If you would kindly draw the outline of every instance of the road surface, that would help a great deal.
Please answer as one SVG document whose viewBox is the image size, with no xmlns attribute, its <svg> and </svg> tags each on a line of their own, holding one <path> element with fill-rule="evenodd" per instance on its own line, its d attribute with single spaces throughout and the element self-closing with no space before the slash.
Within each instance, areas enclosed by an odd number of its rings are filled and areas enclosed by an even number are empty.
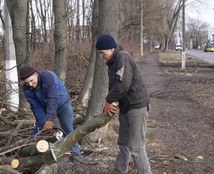
<svg viewBox="0 0 214 174">
<path fill-rule="evenodd" d="M 191 55 L 195 57 L 199 58 L 205 61 L 210 63 L 214 63 L 214 52 L 205 52 L 202 50 L 198 50 L 192 49 L 190 50 L 186 50 L 186 54 Z"/>
</svg>

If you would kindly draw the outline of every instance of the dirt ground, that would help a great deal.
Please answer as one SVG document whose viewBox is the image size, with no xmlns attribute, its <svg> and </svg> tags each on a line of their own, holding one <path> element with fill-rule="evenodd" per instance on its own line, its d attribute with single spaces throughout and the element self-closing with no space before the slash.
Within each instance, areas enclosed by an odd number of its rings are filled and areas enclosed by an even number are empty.
<svg viewBox="0 0 214 174">
<path fill-rule="evenodd" d="M 214 118 L 213 116 L 214 110 L 213 104 L 214 80 L 213 74 L 214 72 L 214 65 L 187 56 L 186 70 L 181 70 L 181 55 L 176 53 L 172 57 L 170 53 L 160 54 L 158 60 L 157 53 L 151 53 L 141 64 L 143 69 L 143 73 L 146 79 L 153 109 L 150 115 L 148 124 L 147 143 L 147 148 L 152 168 L 154 174 L 162 173 L 166 173 L 170 174 L 174 173 L 183 174 L 214 174 Z M 160 64 L 157 60 L 161 62 Z"/>
<path fill-rule="evenodd" d="M 186 69 L 181 71 L 181 54 L 177 52 L 175 53 L 164 53 L 152 52 L 142 60 L 138 62 L 147 85 L 151 101 L 152 107 L 148 122 L 147 141 L 147 150 L 153 174 L 214 174 L 214 116 L 213 96 L 214 88 L 214 65 L 207 63 L 191 57 L 187 56 L 186 60 Z M 103 142 L 99 143 L 94 143 L 89 140 L 87 146 L 82 147 L 95 152 L 82 158 L 85 164 L 81 164 L 87 174 L 114 174 L 114 163 L 118 150 L 116 142 L 118 129 L 118 119 L 115 117 L 110 123 L 109 134 Z M 70 164 L 66 162 L 61 170 L 64 173 L 72 173 L 68 171 Z M 136 170 L 131 160 L 129 174 L 135 174 Z"/>
</svg>

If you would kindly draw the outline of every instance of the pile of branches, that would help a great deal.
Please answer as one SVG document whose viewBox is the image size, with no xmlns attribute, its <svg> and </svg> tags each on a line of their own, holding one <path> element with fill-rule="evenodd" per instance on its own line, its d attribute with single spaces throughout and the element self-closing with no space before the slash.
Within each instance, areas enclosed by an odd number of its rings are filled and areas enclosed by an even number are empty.
<svg viewBox="0 0 214 174">
<path fill-rule="evenodd" d="M 48 164 L 56 163 L 58 159 L 64 156 L 68 152 L 70 152 L 70 147 L 73 147 L 76 142 L 80 141 L 83 137 L 101 127 L 111 120 L 112 117 L 110 117 L 102 113 L 102 114 L 94 117 L 88 121 L 83 124 L 84 120 L 77 116 L 74 121 L 76 126 L 75 130 L 68 135 L 64 138 L 56 139 L 56 132 L 51 132 L 47 137 L 43 134 L 32 138 L 31 135 L 34 123 L 34 120 L 20 120 L 8 121 L 11 120 L 5 117 L 0 114 L 1 125 L 4 122 L 8 123 L 12 129 L 5 131 L 0 132 L 0 170 L 5 170 L 10 173 L 17 173 L 27 171 L 36 171 L 40 169 L 44 166 Z M 54 143 L 52 140 L 55 138 Z"/>
</svg>

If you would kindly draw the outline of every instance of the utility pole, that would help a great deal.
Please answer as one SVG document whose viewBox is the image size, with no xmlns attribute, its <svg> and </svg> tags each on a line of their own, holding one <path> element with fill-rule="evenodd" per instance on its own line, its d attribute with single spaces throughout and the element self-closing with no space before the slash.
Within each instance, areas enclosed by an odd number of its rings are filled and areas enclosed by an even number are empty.
<svg viewBox="0 0 214 174">
<path fill-rule="evenodd" d="M 143 48 L 144 44 L 143 31 L 144 26 L 143 25 L 143 0 L 141 0 L 140 4 L 141 2 L 141 42 L 140 47 L 141 45 L 141 56 L 143 56 Z"/>
<path fill-rule="evenodd" d="M 185 31 L 185 0 L 183 0 L 182 13 L 182 70 L 184 70 L 185 69 L 186 57 L 185 53 L 186 47 Z"/>
</svg>

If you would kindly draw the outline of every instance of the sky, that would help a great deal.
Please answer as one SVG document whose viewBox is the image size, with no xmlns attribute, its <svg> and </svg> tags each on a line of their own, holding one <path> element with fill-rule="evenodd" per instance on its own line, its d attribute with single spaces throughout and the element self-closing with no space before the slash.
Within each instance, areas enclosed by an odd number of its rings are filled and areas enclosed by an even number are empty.
<svg viewBox="0 0 214 174">
<path fill-rule="evenodd" d="M 209 32 L 209 38 L 212 38 L 212 34 L 214 34 L 214 0 L 202 0 L 202 3 L 198 4 L 195 3 L 195 6 L 190 6 L 186 8 L 186 15 L 192 18 L 199 19 L 201 21 L 208 23 L 210 25 Z M 195 1 L 197 0 L 193 0 L 191 1 Z"/>
</svg>

